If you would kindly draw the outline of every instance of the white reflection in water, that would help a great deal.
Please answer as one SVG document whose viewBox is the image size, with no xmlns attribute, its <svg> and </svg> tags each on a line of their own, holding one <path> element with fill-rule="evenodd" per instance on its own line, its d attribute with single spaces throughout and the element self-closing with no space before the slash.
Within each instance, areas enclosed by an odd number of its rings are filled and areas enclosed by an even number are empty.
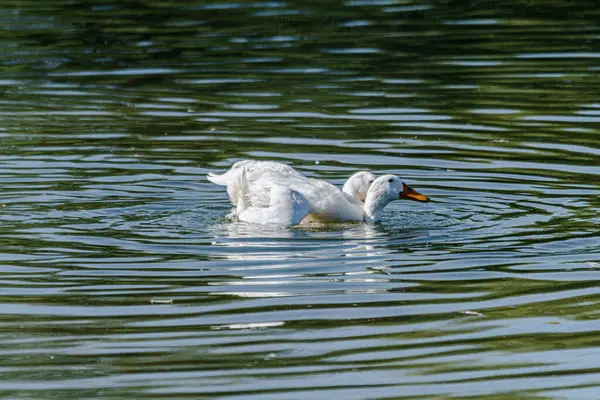
<svg viewBox="0 0 600 400">
<path fill-rule="evenodd" d="M 312 295 L 322 290 L 322 285 L 344 286 L 343 291 L 349 293 L 358 292 L 352 285 L 359 284 L 381 284 L 389 281 L 380 274 L 385 273 L 386 264 L 381 261 L 386 254 L 394 252 L 385 246 L 387 231 L 378 225 L 362 224 L 310 224 L 289 228 L 232 222 L 218 225 L 214 230 L 215 238 L 213 245 L 222 249 L 217 253 L 220 259 L 235 261 L 230 267 L 220 268 L 236 275 L 236 279 L 208 283 L 213 287 L 223 287 L 224 291 L 218 290 L 212 294 L 235 296 L 245 298 L 269 298 Z M 362 288 L 361 292 L 370 291 L 374 293 L 382 290 Z"/>
</svg>

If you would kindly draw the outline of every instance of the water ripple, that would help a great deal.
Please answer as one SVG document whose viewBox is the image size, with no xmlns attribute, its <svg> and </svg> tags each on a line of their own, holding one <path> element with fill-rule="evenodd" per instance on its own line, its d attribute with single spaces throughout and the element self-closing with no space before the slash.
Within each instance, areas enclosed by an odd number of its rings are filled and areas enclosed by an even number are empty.
<svg viewBox="0 0 600 400">
<path fill-rule="evenodd" d="M 202 4 L 63 4 L 50 0 L 42 8 L 23 2 L 0 11 L 4 23 L 0 111 L 1 263 L 0 392 L 5 398 L 148 398 L 221 397 L 246 399 L 363 398 L 594 398 L 598 388 L 596 340 L 600 281 L 598 131 L 597 67 L 598 7 L 590 2 L 532 2 L 515 7 L 482 3 L 451 7 L 437 2 L 402 0 L 353 0 L 331 5 L 272 1 Z M 334 224 L 293 227 L 258 226 L 227 220 L 230 205 L 224 190 L 206 181 L 206 173 L 224 171 L 234 162 L 247 157 L 285 162 L 309 177 L 325 179 L 339 186 L 357 169 L 396 174 L 434 200 L 426 205 L 395 202 L 386 208 L 380 225 Z"/>
</svg>

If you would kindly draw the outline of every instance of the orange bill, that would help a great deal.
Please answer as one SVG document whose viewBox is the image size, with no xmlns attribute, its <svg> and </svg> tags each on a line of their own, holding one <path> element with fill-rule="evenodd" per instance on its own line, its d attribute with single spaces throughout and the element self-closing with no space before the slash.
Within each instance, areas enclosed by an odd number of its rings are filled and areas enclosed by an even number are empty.
<svg viewBox="0 0 600 400">
<path fill-rule="evenodd" d="M 405 183 L 403 181 L 403 191 L 399 194 L 399 198 L 401 199 L 405 199 L 417 201 L 422 202 L 429 202 L 430 198 L 429 197 L 422 194 L 413 189 Z"/>
</svg>

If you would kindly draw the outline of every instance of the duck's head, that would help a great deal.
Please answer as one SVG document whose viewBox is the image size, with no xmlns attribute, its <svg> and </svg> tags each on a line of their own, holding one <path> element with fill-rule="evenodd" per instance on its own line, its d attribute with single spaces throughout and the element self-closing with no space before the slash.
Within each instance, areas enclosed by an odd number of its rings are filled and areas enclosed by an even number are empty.
<svg viewBox="0 0 600 400">
<path fill-rule="evenodd" d="M 371 197 L 376 198 L 381 202 L 387 203 L 394 200 L 404 199 L 422 202 L 426 202 L 430 201 L 429 197 L 422 194 L 413 189 L 405 183 L 397 176 L 389 174 L 390 175 L 384 175 L 374 180 L 368 191 L 368 196 Z"/>
<path fill-rule="evenodd" d="M 368 171 L 359 171 L 351 176 L 346 182 L 343 187 L 342 191 L 348 195 L 352 198 L 360 201 L 364 203 L 369 189 L 372 183 L 375 181 L 376 177 L 375 175 Z"/>
</svg>

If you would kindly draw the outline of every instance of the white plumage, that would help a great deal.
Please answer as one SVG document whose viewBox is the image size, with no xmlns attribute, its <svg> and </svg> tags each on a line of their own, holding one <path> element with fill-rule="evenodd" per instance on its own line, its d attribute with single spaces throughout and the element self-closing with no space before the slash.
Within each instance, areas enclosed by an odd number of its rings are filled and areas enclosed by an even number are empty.
<svg viewBox="0 0 600 400">
<path fill-rule="evenodd" d="M 234 208 L 232 215 L 245 222 L 266 224 L 295 225 L 301 223 L 308 215 L 311 220 L 330 221 L 378 221 L 383 207 L 391 201 L 402 197 L 403 183 L 396 177 L 389 175 L 383 180 L 366 171 L 359 172 L 350 177 L 344 186 L 343 191 L 325 181 L 305 177 L 288 165 L 267 161 L 244 160 L 235 163 L 230 170 L 221 175 L 209 173 L 207 177 L 213 183 L 225 186 Z M 425 196 L 420 195 L 419 201 L 428 201 Z"/>
</svg>

